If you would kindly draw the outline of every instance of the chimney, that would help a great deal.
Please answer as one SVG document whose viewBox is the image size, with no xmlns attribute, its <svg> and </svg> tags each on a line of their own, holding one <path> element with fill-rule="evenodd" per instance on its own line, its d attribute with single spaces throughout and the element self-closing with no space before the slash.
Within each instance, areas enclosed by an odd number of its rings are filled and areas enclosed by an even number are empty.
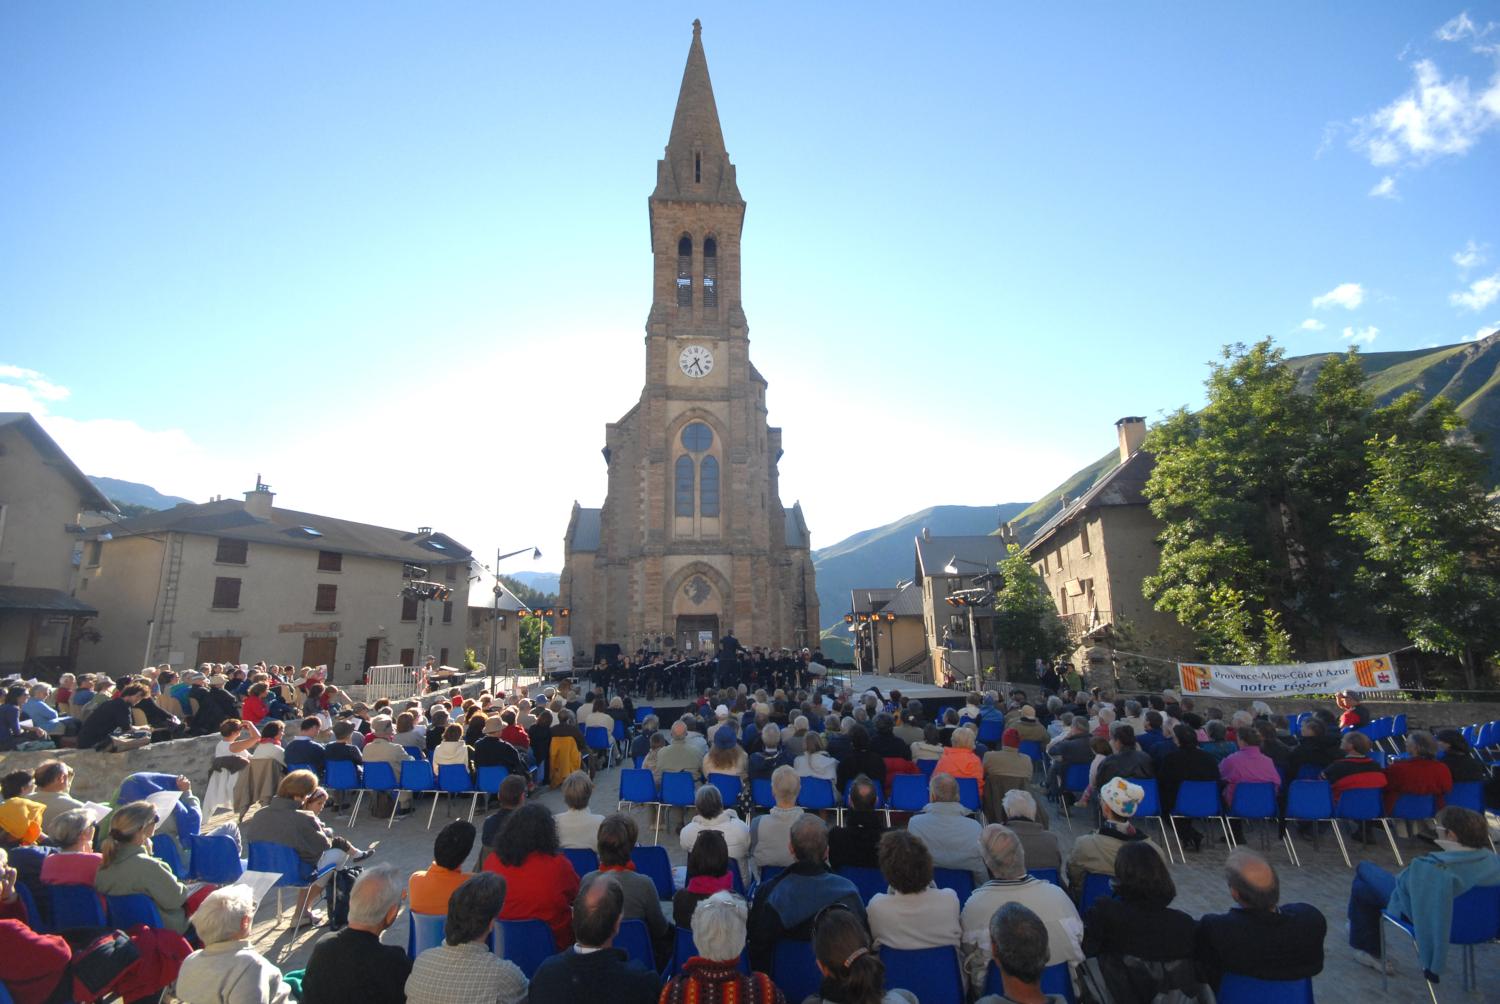
<svg viewBox="0 0 1500 1004">
<path fill-rule="evenodd" d="M 1118 434 L 1120 464 L 1124 463 L 1136 452 L 1140 449 L 1146 434 L 1146 426 L 1144 417 L 1132 416 L 1122 418 L 1116 422 Z"/>
<path fill-rule="evenodd" d="M 923 527 L 921 530 L 921 536 L 924 541 L 929 541 L 931 538 L 929 528 Z"/>
<path fill-rule="evenodd" d="M 423 536 L 431 535 L 433 531 L 433 528 L 429 526 L 420 526 L 417 531 L 418 535 Z"/>
<path fill-rule="evenodd" d="M 245 493 L 245 511 L 254 517 L 260 519 L 271 519 L 274 493 L 270 490 L 270 486 L 262 482 L 258 473 L 255 488 L 251 491 Z"/>
</svg>

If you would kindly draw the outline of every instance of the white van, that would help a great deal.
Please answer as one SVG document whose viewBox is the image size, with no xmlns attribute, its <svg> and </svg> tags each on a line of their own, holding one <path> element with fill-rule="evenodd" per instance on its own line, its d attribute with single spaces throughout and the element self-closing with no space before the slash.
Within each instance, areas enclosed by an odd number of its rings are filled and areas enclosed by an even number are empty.
<svg viewBox="0 0 1500 1004">
<path fill-rule="evenodd" d="M 553 636 L 545 640 L 542 653 L 543 672 L 547 675 L 558 673 L 568 674 L 572 671 L 574 652 L 572 640 L 567 636 Z"/>
</svg>

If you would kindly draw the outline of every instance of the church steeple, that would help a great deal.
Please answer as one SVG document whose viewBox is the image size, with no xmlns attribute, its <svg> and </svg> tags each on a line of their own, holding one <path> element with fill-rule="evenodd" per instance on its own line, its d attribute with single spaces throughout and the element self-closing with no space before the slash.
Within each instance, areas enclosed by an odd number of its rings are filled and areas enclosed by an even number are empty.
<svg viewBox="0 0 1500 1004">
<path fill-rule="evenodd" d="M 658 182 L 652 198 L 733 203 L 742 203 L 735 176 L 735 171 L 726 151 L 701 37 L 701 22 L 694 20 L 692 38 L 665 155 L 658 165 Z"/>
</svg>

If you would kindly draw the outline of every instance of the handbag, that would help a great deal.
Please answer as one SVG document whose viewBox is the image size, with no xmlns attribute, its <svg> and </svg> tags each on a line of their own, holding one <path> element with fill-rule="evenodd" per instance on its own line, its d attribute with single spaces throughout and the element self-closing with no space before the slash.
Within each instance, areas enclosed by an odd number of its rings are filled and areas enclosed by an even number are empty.
<svg viewBox="0 0 1500 1004">
<path fill-rule="evenodd" d="M 121 729 L 114 732 L 110 735 L 104 751 L 111 753 L 126 752 L 144 747 L 151 742 L 151 729 L 133 729 L 127 730 Z"/>
</svg>

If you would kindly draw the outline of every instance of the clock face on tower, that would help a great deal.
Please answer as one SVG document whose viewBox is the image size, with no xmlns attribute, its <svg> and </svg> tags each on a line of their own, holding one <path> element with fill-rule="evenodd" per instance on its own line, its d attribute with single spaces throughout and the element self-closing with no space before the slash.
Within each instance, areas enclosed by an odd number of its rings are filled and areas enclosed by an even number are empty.
<svg viewBox="0 0 1500 1004">
<path fill-rule="evenodd" d="M 714 363 L 713 353 L 706 347 L 701 345 L 688 345 L 681 352 L 679 356 L 679 366 L 683 373 L 689 377 L 695 379 L 705 377 L 712 371 Z"/>
</svg>

